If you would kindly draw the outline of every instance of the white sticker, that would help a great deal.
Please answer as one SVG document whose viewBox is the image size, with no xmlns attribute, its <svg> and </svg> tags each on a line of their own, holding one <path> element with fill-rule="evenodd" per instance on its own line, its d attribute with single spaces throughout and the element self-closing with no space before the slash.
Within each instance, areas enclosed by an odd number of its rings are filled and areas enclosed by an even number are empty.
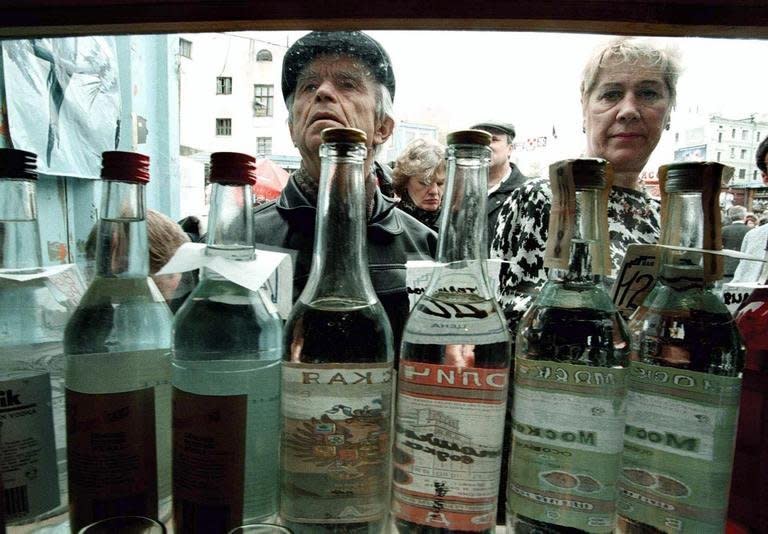
<svg viewBox="0 0 768 534">
<path fill-rule="evenodd" d="M 55 442 L 51 401 L 50 379 L 48 373 L 25 372 L 10 372 L 10 379 L 0 381 L 0 471 L 3 477 L 4 497 L 6 504 L 5 516 L 10 522 L 25 521 L 54 508 L 59 505 L 59 493 Z"/>
</svg>

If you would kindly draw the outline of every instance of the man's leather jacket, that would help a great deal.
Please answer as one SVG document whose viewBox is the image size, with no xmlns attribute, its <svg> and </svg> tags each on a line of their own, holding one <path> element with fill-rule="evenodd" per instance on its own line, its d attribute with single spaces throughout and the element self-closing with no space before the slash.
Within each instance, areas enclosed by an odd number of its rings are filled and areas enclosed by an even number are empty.
<svg viewBox="0 0 768 534">
<path fill-rule="evenodd" d="M 369 270 L 373 286 L 388 315 L 393 330 L 396 352 L 398 352 L 402 332 L 408 313 L 408 297 L 405 284 L 406 276 L 405 263 L 409 260 L 429 260 L 435 256 L 437 239 L 436 234 L 414 218 L 395 208 L 395 200 L 385 196 L 376 187 L 373 210 L 367 226 L 367 246 L 369 261 Z M 299 253 L 294 260 L 294 301 L 298 298 L 307 281 L 311 265 L 314 241 L 316 208 L 301 191 L 295 180 L 292 176 L 278 199 L 255 208 L 254 213 L 255 243 L 295 250 Z"/>
</svg>

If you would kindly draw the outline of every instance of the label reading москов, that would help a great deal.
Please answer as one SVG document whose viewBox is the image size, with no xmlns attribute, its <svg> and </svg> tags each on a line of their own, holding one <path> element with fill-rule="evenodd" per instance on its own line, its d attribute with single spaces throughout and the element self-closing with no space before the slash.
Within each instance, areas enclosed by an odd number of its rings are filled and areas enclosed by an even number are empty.
<svg viewBox="0 0 768 534">
<path fill-rule="evenodd" d="M 282 408 L 283 426 L 282 461 L 283 469 L 281 515 L 289 521 L 307 523 L 356 523 L 382 520 L 387 512 L 389 437 L 393 370 L 391 364 L 301 364 L 284 362 L 282 369 Z"/>
<path fill-rule="evenodd" d="M 628 405 L 622 473 L 620 480 L 619 513 L 635 521 L 667 531 L 699 533 L 715 533 L 724 531 L 739 403 L 741 379 L 633 362 L 630 366 Z"/>
<path fill-rule="evenodd" d="M 513 433 L 508 492 L 508 507 L 516 514 L 544 522 L 594 532 L 611 532 L 615 522 L 616 483 L 620 465 L 626 409 L 626 369 L 582 366 L 557 362 L 517 359 L 515 368 Z"/>
<path fill-rule="evenodd" d="M 509 369 L 466 368 L 404 361 L 401 366 L 398 396 L 398 411 L 395 424 L 396 442 L 393 462 L 394 510 L 398 518 L 422 525 L 468 531 L 479 531 L 492 528 L 495 523 Z"/>
</svg>

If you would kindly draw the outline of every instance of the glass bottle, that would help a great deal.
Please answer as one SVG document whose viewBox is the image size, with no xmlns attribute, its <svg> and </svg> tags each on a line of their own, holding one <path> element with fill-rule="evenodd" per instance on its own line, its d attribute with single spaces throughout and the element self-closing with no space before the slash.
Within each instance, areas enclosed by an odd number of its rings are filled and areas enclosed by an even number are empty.
<svg viewBox="0 0 768 534">
<path fill-rule="evenodd" d="M 70 518 L 73 533 L 92 522 L 117 515 L 165 516 L 170 499 L 170 357 L 172 316 L 161 294 L 148 274 L 149 264 L 145 215 L 145 185 L 149 180 L 149 157 L 137 153 L 110 151 L 103 153 L 102 166 L 103 193 L 97 239 L 95 277 L 66 327 L 64 341 L 66 357 L 66 393 Z M 158 510 L 159 498 L 164 506 Z"/>
<path fill-rule="evenodd" d="M 620 480 L 619 527 L 622 532 L 688 532 L 703 533 L 724 531 L 738 410 L 744 349 L 734 320 L 724 304 L 713 292 L 714 283 L 722 274 L 722 258 L 693 250 L 662 248 L 658 281 L 630 320 L 631 354 L 625 446 Z M 720 214 L 718 202 L 724 166 L 716 163 L 676 163 L 660 169 L 660 183 L 662 190 L 662 226 L 660 245 L 713 250 L 720 250 Z"/>
<path fill-rule="evenodd" d="M 280 359 L 282 355 L 282 323 L 270 300 L 261 292 L 252 291 L 229 280 L 209 268 L 203 268 L 199 283 L 177 314 L 174 323 L 174 348 L 172 360 L 173 410 L 173 471 L 174 527 L 178 533 L 223 534 L 242 524 L 274 519 L 278 504 Z M 212 191 L 206 254 L 236 262 L 246 262 L 254 259 L 251 187 L 256 181 L 254 158 L 244 154 L 221 152 L 210 155 Z"/>
<path fill-rule="evenodd" d="M 765 444 L 768 436 L 768 392 L 768 247 L 761 273 L 758 279 L 758 284 L 736 313 L 736 323 L 746 347 L 746 360 L 743 372 L 743 384 L 730 493 L 728 518 L 739 522 L 756 532 L 768 532 L 768 478 L 762 475 L 768 467 L 768 457 L 765 452 Z"/>
<path fill-rule="evenodd" d="M 373 289 L 367 265 L 366 216 L 365 133 L 357 129 L 331 128 L 323 131 L 320 152 L 322 159 L 312 266 L 307 283 L 290 314 L 285 327 L 282 373 L 282 451 L 281 516 L 295 534 L 342 533 L 379 533 L 385 529 L 388 512 L 390 437 L 393 364 L 393 338 L 387 316 Z"/>
<path fill-rule="evenodd" d="M 17 149 L 0 149 L 0 419 L 3 453 L 0 457 L 0 469 L 4 474 L 4 490 L 0 496 L 7 504 L 5 512 L 8 525 L 27 524 L 60 514 L 63 522 L 66 509 L 66 472 L 64 438 L 63 345 L 64 326 L 74 306 L 46 277 L 43 268 L 37 212 L 37 171 L 35 154 Z M 28 473 L 37 473 L 31 478 Z"/>
<path fill-rule="evenodd" d="M 610 165 L 605 160 L 585 158 L 558 162 L 549 167 L 553 196 L 545 264 L 549 269 L 549 279 L 520 321 L 516 341 L 512 434 L 507 491 L 507 527 L 512 532 L 611 532 L 616 522 L 617 481 L 621 458 L 626 407 L 626 372 L 629 362 L 629 335 L 625 324 L 605 288 L 604 277 L 610 274 L 607 222 L 607 200 L 612 184 Z"/>
<path fill-rule="evenodd" d="M 511 338 L 489 283 L 486 262 L 487 223 L 485 218 L 491 135 L 474 129 L 450 133 L 447 139 L 447 178 L 438 241 L 437 264 L 428 286 L 409 317 L 404 330 L 400 362 L 393 467 L 393 508 L 397 531 L 403 533 L 493 532 L 495 528 L 505 412 L 511 353 Z"/>
</svg>

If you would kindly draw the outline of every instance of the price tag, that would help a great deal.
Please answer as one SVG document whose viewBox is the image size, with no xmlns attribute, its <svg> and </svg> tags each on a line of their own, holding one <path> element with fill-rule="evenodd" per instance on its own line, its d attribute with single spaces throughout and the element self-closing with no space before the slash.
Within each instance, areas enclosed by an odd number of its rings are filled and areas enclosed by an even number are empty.
<svg viewBox="0 0 768 534">
<path fill-rule="evenodd" d="M 742 283 L 734 283 L 724 284 L 722 296 L 724 302 L 731 314 L 735 316 L 740 307 L 749 297 L 755 288 L 761 288 L 766 286 L 752 282 L 744 282 Z"/>
<path fill-rule="evenodd" d="M 412 310 L 418 300 L 429 285 L 434 270 L 440 263 L 428 260 L 417 260 L 406 262 L 406 284 L 409 301 L 410 310 Z M 488 259 L 486 265 L 491 293 L 498 299 L 499 274 L 502 260 L 496 259 Z"/>
<path fill-rule="evenodd" d="M 655 284 L 658 269 L 657 250 L 656 245 L 631 244 L 628 248 L 611 291 L 612 299 L 623 317 L 628 318 L 642 303 L 647 295 Z"/>
</svg>

